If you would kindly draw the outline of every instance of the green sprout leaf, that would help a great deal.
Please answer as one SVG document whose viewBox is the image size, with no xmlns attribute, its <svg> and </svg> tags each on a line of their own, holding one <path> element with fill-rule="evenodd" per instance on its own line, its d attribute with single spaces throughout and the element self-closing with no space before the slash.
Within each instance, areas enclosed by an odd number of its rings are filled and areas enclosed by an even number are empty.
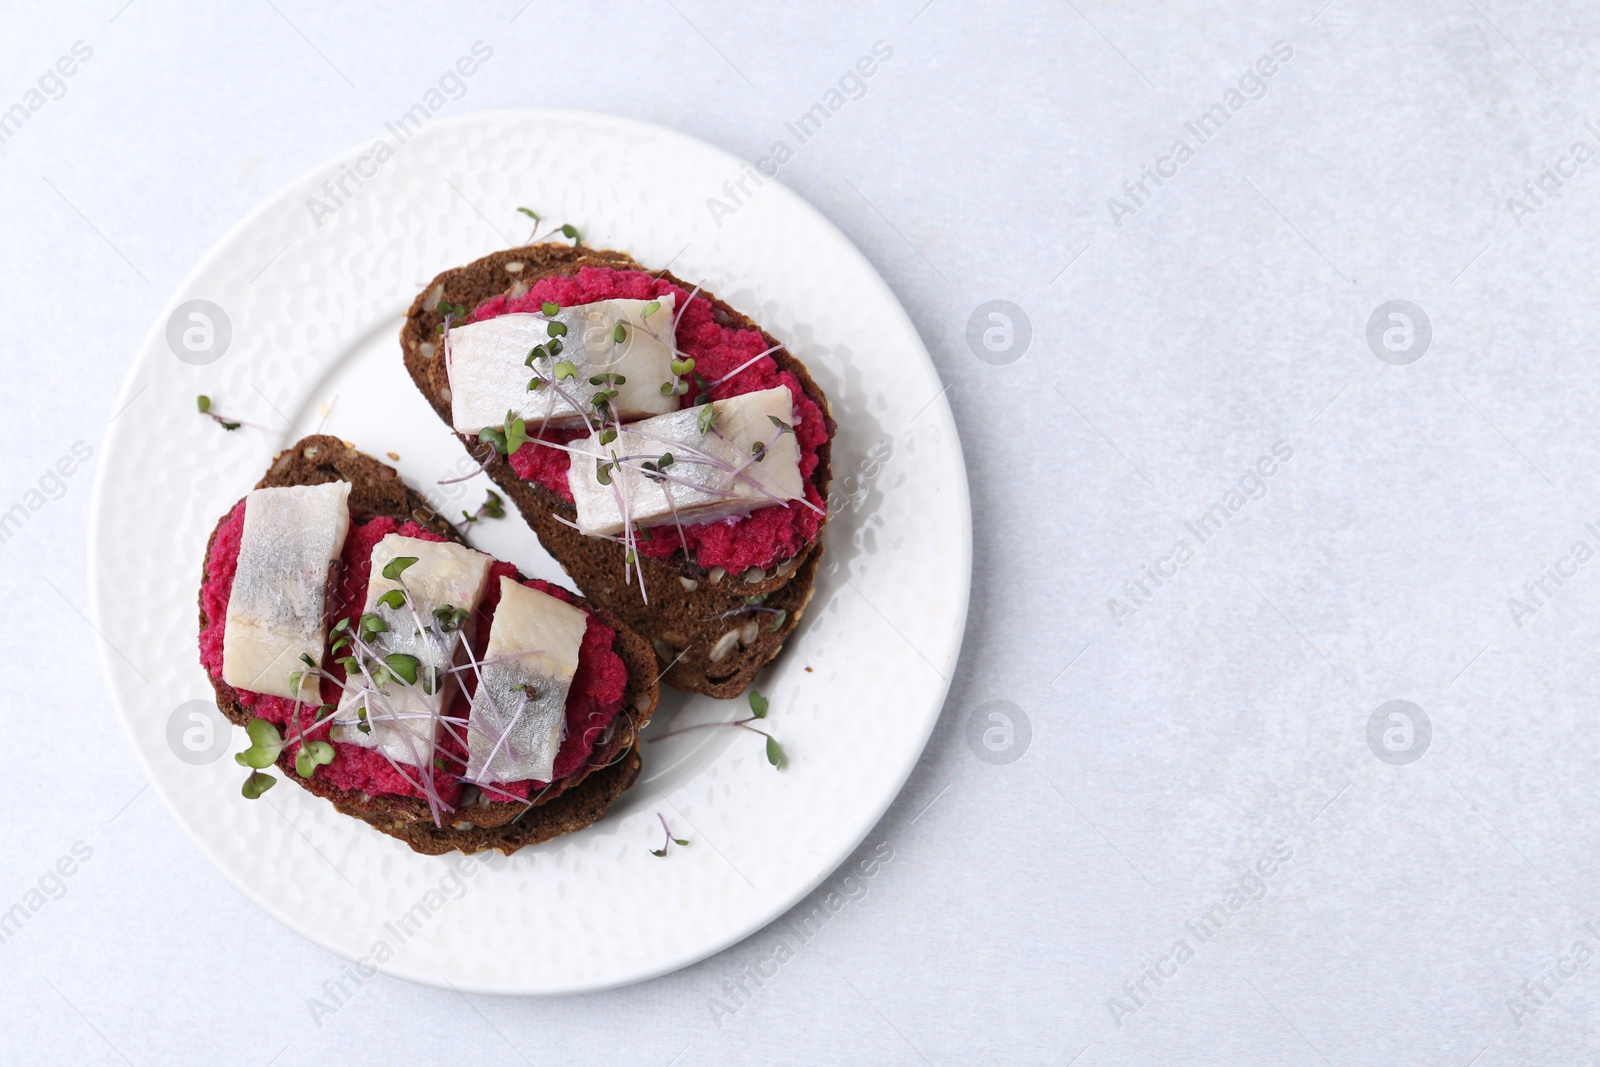
<svg viewBox="0 0 1600 1067">
<path fill-rule="evenodd" d="M 276 777 L 264 774 L 257 770 L 252 772 L 243 784 L 241 794 L 247 799 L 253 800 L 257 799 L 276 784 Z"/>
<path fill-rule="evenodd" d="M 259 769 L 269 767 L 275 762 L 283 747 L 283 740 L 277 727 L 266 719 L 254 718 L 245 728 L 251 743 L 250 747 L 235 756 L 237 762 L 250 768 Z"/>
<path fill-rule="evenodd" d="M 467 618 L 469 613 L 466 609 L 445 605 L 440 605 L 433 610 L 432 615 L 442 631 L 448 633 L 458 629 Z"/>
<path fill-rule="evenodd" d="M 578 230 L 573 226 L 569 224 L 564 224 L 561 228 L 562 235 L 574 241 L 575 246 L 581 244 L 581 238 Z"/>
<path fill-rule="evenodd" d="M 554 369 L 554 373 L 557 380 L 567 380 L 576 377 L 577 373 L 577 367 L 570 361 L 563 360 L 555 365 Z"/>
<path fill-rule="evenodd" d="M 393 581 L 398 581 L 405 570 L 419 562 L 418 557 L 400 556 L 392 559 L 385 565 L 381 573 L 384 578 Z"/>
<path fill-rule="evenodd" d="M 363 634 L 369 636 L 387 632 L 390 628 L 380 615 L 373 613 L 361 615 L 360 624 Z"/>
<path fill-rule="evenodd" d="M 555 338 L 565 336 L 568 331 L 566 325 L 559 321 L 550 321 L 547 326 L 547 333 L 550 337 Z"/>
<path fill-rule="evenodd" d="M 714 426 L 716 419 L 716 410 L 712 404 L 706 403 L 700 407 L 696 423 L 699 432 L 703 435 L 709 432 Z"/>
<path fill-rule="evenodd" d="M 758 719 L 766 718 L 770 701 L 758 691 L 753 689 L 748 692 L 748 700 L 753 716 Z"/>
<path fill-rule="evenodd" d="M 673 464 L 674 458 L 670 452 L 662 454 L 658 462 L 658 468 L 663 470 Z"/>
<path fill-rule="evenodd" d="M 409 684 L 416 684 L 420 662 L 417 657 L 402 653 L 394 653 L 384 657 L 383 662 L 391 672 Z"/>
<path fill-rule="evenodd" d="M 197 397 L 197 408 L 199 413 L 204 414 L 209 412 L 211 405 L 211 401 L 208 396 L 202 394 Z"/>
<path fill-rule="evenodd" d="M 278 754 L 276 750 L 252 747 L 236 755 L 236 761 L 244 766 L 256 769 L 263 769 L 271 766 L 276 760 Z"/>
<path fill-rule="evenodd" d="M 653 300 L 645 305 L 641 312 L 641 319 L 646 319 L 651 315 L 659 311 L 661 307 L 660 300 Z"/>
<path fill-rule="evenodd" d="M 553 318 L 559 313 L 560 309 L 559 305 L 553 302 L 546 301 L 541 304 L 541 312 L 548 318 Z"/>
<path fill-rule="evenodd" d="M 778 609 L 772 619 L 764 629 L 764 632 L 769 634 L 777 632 L 783 625 L 786 620 L 787 613 L 785 609 Z"/>
<path fill-rule="evenodd" d="M 505 439 L 506 455 L 513 455 L 529 440 L 524 420 L 516 416 L 508 410 L 504 434 Z"/>
<path fill-rule="evenodd" d="M 378 605 L 386 606 L 396 610 L 403 608 L 406 602 L 406 593 L 400 589 L 393 589 L 383 594 L 377 601 Z"/>
<path fill-rule="evenodd" d="M 507 454 L 506 437 L 502 430 L 492 427 L 485 427 L 479 431 L 479 439 L 490 444 L 496 452 L 503 455 Z"/>
<path fill-rule="evenodd" d="M 597 463 L 597 470 L 596 474 L 597 480 L 601 485 L 611 485 L 611 480 L 610 469 L 611 463 L 600 459 Z"/>
<path fill-rule="evenodd" d="M 786 761 L 786 756 L 782 748 L 775 738 L 768 737 L 766 743 L 766 756 L 770 764 L 776 768 L 781 768 Z"/>
<path fill-rule="evenodd" d="M 598 442 L 602 445 L 607 445 L 616 439 L 617 435 L 617 431 L 613 428 L 607 428 L 601 431 Z"/>
<path fill-rule="evenodd" d="M 618 321 L 615 326 L 612 335 L 614 343 L 622 343 L 626 340 L 627 334 L 626 325 L 623 321 Z"/>
<path fill-rule="evenodd" d="M 673 359 L 670 364 L 673 374 L 681 377 L 688 374 L 695 368 L 695 361 L 692 357 L 687 359 Z"/>
<path fill-rule="evenodd" d="M 521 213 L 532 219 L 537 227 L 542 217 L 528 207 L 519 206 L 516 210 Z"/>
<path fill-rule="evenodd" d="M 486 502 L 480 507 L 480 513 L 488 518 L 499 519 L 504 518 L 505 512 L 503 498 L 493 490 L 488 490 Z"/>
<path fill-rule="evenodd" d="M 278 728 L 272 722 L 259 718 L 254 718 L 246 727 L 247 733 L 253 745 L 262 747 L 275 746 L 281 747 L 282 741 Z"/>
<path fill-rule="evenodd" d="M 659 393 L 663 396 L 668 396 L 674 394 L 676 387 L 676 383 L 672 382 L 665 382 L 660 386 Z"/>
<path fill-rule="evenodd" d="M 310 741 L 303 744 L 295 756 L 295 768 L 300 777 L 307 779 L 312 778 L 317 767 L 330 764 L 333 760 L 335 753 L 332 745 L 322 741 Z"/>
</svg>

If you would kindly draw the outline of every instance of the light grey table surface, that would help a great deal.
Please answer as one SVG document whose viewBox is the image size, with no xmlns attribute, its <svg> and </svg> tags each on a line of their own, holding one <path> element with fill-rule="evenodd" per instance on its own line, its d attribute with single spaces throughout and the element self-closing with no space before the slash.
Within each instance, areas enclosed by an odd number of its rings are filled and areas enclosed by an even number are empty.
<svg viewBox="0 0 1600 1067">
<path fill-rule="evenodd" d="M 1569 1065 L 1600 1061 L 1600 862 L 1595 711 L 1600 668 L 1600 488 L 1594 280 L 1600 139 L 1596 10 L 1583 4 L 1300 2 L 754 5 L 681 0 L 572 10 L 518 0 L 457 6 L 102 0 L 4 7 L 0 109 L 23 106 L 0 147 L 0 290 L 7 308 L 0 512 L 25 505 L 0 547 L 7 765 L 0 786 L 0 913 L 23 903 L 29 919 L 0 940 L 0 1062 L 143 1064 L 880 1063 Z M 879 41 L 893 53 L 794 155 L 782 177 L 854 239 L 902 299 L 948 385 L 972 480 L 976 568 L 963 658 L 924 759 L 861 853 L 888 857 L 868 880 L 824 885 L 838 911 L 809 939 L 784 922 L 684 972 L 607 994 L 540 1000 L 465 997 L 379 977 L 355 987 L 331 1018 L 311 1010 L 345 966 L 260 914 L 203 861 L 144 783 L 106 701 L 86 612 L 84 529 L 102 433 L 129 356 L 183 276 L 231 224 L 291 176 L 378 131 L 478 40 L 495 54 L 445 112 L 529 105 L 593 108 L 675 127 L 755 162 Z M 992 299 L 1017 305 L 1006 324 L 974 313 Z"/>
</svg>

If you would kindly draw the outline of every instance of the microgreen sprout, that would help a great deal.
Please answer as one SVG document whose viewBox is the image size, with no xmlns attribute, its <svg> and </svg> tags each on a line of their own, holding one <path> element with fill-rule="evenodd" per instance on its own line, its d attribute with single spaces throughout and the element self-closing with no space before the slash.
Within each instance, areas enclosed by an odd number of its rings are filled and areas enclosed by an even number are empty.
<svg viewBox="0 0 1600 1067">
<path fill-rule="evenodd" d="M 269 767 L 275 762 L 283 748 L 283 739 L 276 726 L 268 720 L 257 718 L 250 721 L 246 728 L 251 744 L 247 749 L 235 755 L 236 762 L 241 766 L 259 770 Z"/>
<path fill-rule="evenodd" d="M 574 247 L 581 245 L 582 241 L 579 231 L 573 226 L 569 224 L 564 224 L 561 228 L 562 235 L 574 241 Z"/>
<path fill-rule="evenodd" d="M 223 416 L 211 410 L 212 402 L 209 396 L 202 394 L 197 397 L 196 403 L 198 412 L 209 417 L 220 425 L 227 431 L 233 431 L 238 429 L 244 424 L 240 421 L 235 421 L 227 419 Z"/>
<path fill-rule="evenodd" d="M 420 665 L 420 661 L 417 657 L 403 653 L 393 653 L 383 657 L 384 664 L 392 673 L 403 680 L 408 684 L 416 684 Z"/>
<path fill-rule="evenodd" d="M 242 795 L 248 799 L 257 799 L 276 783 L 276 778 L 261 771 L 273 765 L 284 747 L 283 739 L 276 726 L 267 720 L 255 718 L 245 728 L 252 744 L 234 757 L 238 764 L 251 770 L 241 789 Z"/>
<path fill-rule="evenodd" d="M 663 383 L 659 391 L 661 396 L 678 395 L 684 395 L 688 392 L 689 384 L 684 378 L 694 370 L 695 364 L 694 358 L 690 357 L 682 359 L 674 358 L 670 362 L 670 367 L 674 376 L 671 381 Z"/>
<path fill-rule="evenodd" d="M 384 578 L 393 581 L 399 581 L 404 571 L 419 562 L 418 557 L 398 556 L 388 561 L 381 572 Z"/>
<path fill-rule="evenodd" d="M 313 778 L 317 767 L 330 764 L 335 756 L 335 750 L 330 743 L 322 741 L 308 741 L 302 744 L 295 757 L 295 768 L 300 777 L 307 779 Z"/>
<path fill-rule="evenodd" d="M 652 300 L 643 307 L 640 316 L 641 320 L 646 319 L 651 315 L 659 311 L 661 307 L 660 300 Z"/>
<path fill-rule="evenodd" d="M 486 427 L 479 431 L 479 439 L 490 444 L 495 453 L 507 456 L 513 455 L 529 440 L 524 420 L 508 409 L 506 416 L 506 421 L 502 427 Z"/>
<path fill-rule="evenodd" d="M 469 615 L 465 609 L 453 607 L 446 605 L 440 605 L 433 610 L 432 616 L 439 624 L 441 630 L 446 633 L 452 632 L 460 628 Z"/>
<path fill-rule="evenodd" d="M 675 844 L 681 847 L 688 846 L 690 842 L 686 839 L 681 839 L 674 837 L 663 815 L 658 814 L 665 836 L 665 842 L 660 850 L 650 850 L 652 855 L 659 858 L 666 856 L 671 846 Z"/>
<path fill-rule="evenodd" d="M 475 513 L 462 512 L 465 523 L 474 523 L 486 518 L 499 519 L 505 517 L 505 512 L 503 498 L 493 490 L 488 490 L 486 500 Z"/>
<path fill-rule="evenodd" d="M 577 369 L 574 363 L 570 361 L 564 360 L 555 364 L 554 373 L 557 380 L 568 380 L 576 377 L 577 373 Z"/>
<path fill-rule="evenodd" d="M 641 465 L 646 477 L 654 481 L 661 481 L 662 472 L 674 462 L 672 454 L 668 451 L 655 461 L 644 461 Z"/>
<path fill-rule="evenodd" d="M 547 335 L 553 338 L 558 338 L 566 335 L 568 331 L 567 325 L 559 321 L 552 321 L 547 324 Z"/>
<path fill-rule="evenodd" d="M 700 406 L 696 422 L 698 432 L 704 435 L 711 431 L 715 424 L 717 416 L 716 408 L 709 402 Z"/>
<path fill-rule="evenodd" d="M 612 333 L 612 338 L 614 343 L 620 344 L 626 341 L 627 337 L 627 328 L 624 322 L 619 320 L 616 324 Z"/>
<path fill-rule="evenodd" d="M 541 304 L 541 312 L 548 318 L 553 318 L 559 313 L 560 309 L 559 305 L 554 302 L 546 301 Z"/>
<path fill-rule="evenodd" d="M 441 300 L 436 306 L 435 310 L 443 316 L 443 320 L 436 329 L 439 334 L 448 334 L 449 330 L 454 323 L 466 317 L 468 308 L 463 304 L 456 304 Z"/>
<path fill-rule="evenodd" d="M 651 743 L 693 730 L 711 727 L 736 727 L 761 735 L 766 739 L 765 754 L 768 761 L 775 768 L 781 769 L 787 764 L 787 757 L 781 746 L 773 736 L 765 731 L 750 725 L 753 721 L 766 719 L 769 708 L 768 698 L 752 688 L 747 695 L 751 715 L 745 719 L 694 724 L 669 731 L 650 738 Z"/>
<path fill-rule="evenodd" d="M 386 606 L 397 610 L 405 606 L 406 598 L 404 591 L 400 589 L 392 589 L 381 595 L 377 601 L 378 605 Z"/>
<path fill-rule="evenodd" d="M 253 769 L 241 787 L 241 794 L 247 799 L 253 800 L 258 798 L 276 784 L 277 778 Z"/>
</svg>

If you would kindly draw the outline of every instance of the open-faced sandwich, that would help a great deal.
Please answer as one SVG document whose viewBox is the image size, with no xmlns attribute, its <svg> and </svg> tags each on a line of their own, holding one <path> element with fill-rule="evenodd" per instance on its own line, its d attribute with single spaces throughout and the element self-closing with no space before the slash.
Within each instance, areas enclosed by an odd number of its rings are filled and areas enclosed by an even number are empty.
<svg viewBox="0 0 1600 1067">
<path fill-rule="evenodd" d="M 200 597 L 200 655 L 225 716 L 248 731 L 252 746 L 238 758 L 252 770 L 243 791 L 256 797 L 273 783 L 267 767 L 422 853 L 512 851 L 594 823 L 640 772 L 637 735 L 656 707 L 658 670 L 650 646 L 616 616 L 551 583 L 525 578 L 511 565 L 474 550 L 388 467 L 331 436 L 307 437 L 279 454 L 258 486 L 219 520 L 207 547 Z"/>
<path fill-rule="evenodd" d="M 777 654 L 812 596 L 826 511 L 831 438 L 836 430 L 825 397 L 802 364 L 754 322 L 707 292 L 664 271 L 648 272 L 624 253 L 542 243 L 500 252 L 439 275 L 412 304 L 401 336 L 407 370 L 431 404 L 510 498 L 583 593 L 648 638 L 670 684 L 720 697 L 735 696 Z"/>
</svg>

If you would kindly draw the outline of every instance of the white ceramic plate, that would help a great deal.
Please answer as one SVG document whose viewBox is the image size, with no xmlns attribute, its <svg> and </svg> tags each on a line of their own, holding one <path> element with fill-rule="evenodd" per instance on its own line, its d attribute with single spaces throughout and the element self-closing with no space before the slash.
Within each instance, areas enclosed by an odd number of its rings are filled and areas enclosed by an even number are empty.
<svg viewBox="0 0 1600 1067">
<path fill-rule="evenodd" d="M 910 321 L 874 269 L 834 227 L 787 189 L 766 181 L 730 216 L 713 219 L 706 201 L 750 168 L 733 157 L 676 133 L 608 116 L 556 111 L 501 111 L 433 121 L 398 147 L 393 133 L 343 153 L 283 188 L 224 237 L 180 288 L 134 357 L 102 450 L 91 516 L 89 581 L 103 669 L 130 741 L 156 790 L 209 860 L 262 909 L 318 945 L 401 978 L 478 992 L 530 994 L 595 990 L 668 973 L 738 941 L 782 914 L 851 854 L 900 790 L 939 714 L 962 636 L 970 579 L 970 516 L 962 453 L 939 379 Z M 422 857 L 288 783 L 253 803 L 240 797 L 242 731 L 208 726 L 209 687 L 198 663 L 196 598 L 205 541 L 217 518 L 260 478 L 274 452 L 320 426 L 378 457 L 395 452 L 399 471 L 449 515 L 479 504 L 488 481 L 439 487 L 438 480 L 465 470 L 463 450 L 408 381 L 396 339 L 405 307 L 434 274 L 530 237 L 519 204 L 580 228 L 588 245 L 619 248 L 701 283 L 759 321 L 806 363 L 831 400 L 835 417 L 834 507 L 815 598 L 779 660 L 757 683 L 771 699 L 770 725 L 791 759 L 782 772 L 766 764 L 760 738 L 738 729 L 699 730 L 644 747 L 645 773 L 598 825 L 503 858 Z M 539 577 L 565 579 L 516 515 L 469 528 L 474 543 Z M 667 692 L 646 738 L 679 724 L 737 718 L 746 705 Z M 195 411 L 202 392 L 222 414 L 253 424 L 231 434 Z M 660 859 L 660 814 L 691 844 Z"/>
</svg>

